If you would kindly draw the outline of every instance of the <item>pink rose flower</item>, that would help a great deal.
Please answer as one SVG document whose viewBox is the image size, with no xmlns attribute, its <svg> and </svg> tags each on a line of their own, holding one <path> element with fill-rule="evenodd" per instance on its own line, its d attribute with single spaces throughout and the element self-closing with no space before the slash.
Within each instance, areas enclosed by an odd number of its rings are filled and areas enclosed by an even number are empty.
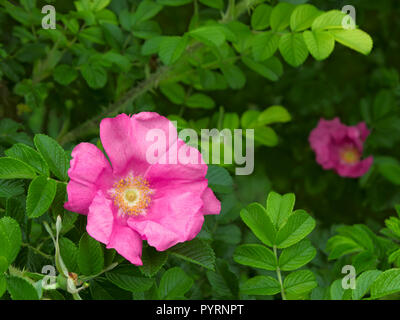
<svg viewBox="0 0 400 320">
<path fill-rule="evenodd" d="M 89 143 L 80 143 L 73 149 L 69 172 L 70 181 L 67 186 L 68 200 L 63 206 L 68 210 L 87 215 L 87 232 L 95 239 L 114 249 L 133 264 L 141 266 L 142 240 L 145 240 L 159 251 L 163 251 L 180 242 L 191 240 L 201 231 L 205 214 L 219 214 L 221 207 L 219 201 L 208 186 L 208 181 L 205 177 L 208 168 L 198 150 L 187 145 L 177 137 L 177 131 L 169 119 L 152 112 L 144 112 L 131 116 L 121 114 L 114 118 L 104 118 L 100 124 L 100 135 L 101 141 L 110 161 L 111 165 L 101 150 Z M 164 132 L 166 138 L 165 154 L 156 155 L 161 159 L 173 159 L 174 153 L 182 151 L 186 153 L 190 152 L 190 162 L 184 165 L 178 161 L 173 164 L 148 163 L 147 152 L 155 141 L 148 141 L 148 132 L 153 129 Z"/>
<path fill-rule="evenodd" d="M 370 132 L 367 128 L 365 123 L 362 122 L 355 126 L 347 126 L 341 123 L 338 117 L 332 120 L 320 119 L 317 127 L 312 130 L 309 137 L 309 142 L 316 155 L 316 160 L 325 170 L 334 169 L 340 176 L 356 178 L 365 174 L 369 169 L 373 162 L 373 157 L 371 156 L 361 160 L 363 149 L 363 144 Z"/>
</svg>

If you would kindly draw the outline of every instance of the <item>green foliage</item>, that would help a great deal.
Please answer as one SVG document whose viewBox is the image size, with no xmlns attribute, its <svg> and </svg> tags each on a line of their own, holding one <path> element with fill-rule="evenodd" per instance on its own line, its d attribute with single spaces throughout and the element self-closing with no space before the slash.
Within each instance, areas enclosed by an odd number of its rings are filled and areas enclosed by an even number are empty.
<svg viewBox="0 0 400 320">
<path fill-rule="evenodd" d="M 282 279 L 282 271 L 293 271 L 305 265 L 315 257 L 316 251 L 308 239 L 303 239 L 315 228 L 315 220 L 303 210 L 293 211 L 295 200 L 294 194 L 286 194 L 282 196 L 274 192 L 269 192 L 266 209 L 258 203 L 252 203 L 241 211 L 241 218 L 257 237 L 267 246 L 274 248 L 272 250 L 260 244 L 242 245 L 235 250 L 234 259 L 237 263 L 255 268 L 276 271 L 277 279 L 271 277 L 257 276 L 246 281 L 240 288 L 244 289 L 241 294 L 266 295 L 273 295 L 280 292 L 283 299 L 295 299 L 307 294 L 317 286 L 314 274 L 309 270 L 299 270 L 290 273 Z M 278 255 L 278 249 L 285 249 Z"/>
<path fill-rule="evenodd" d="M 79 0 L 57 3 L 56 29 L 42 29 L 40 1 L 0 1 L 0 108 L 0 299 L 257 299 L 324 299 L 347 300 L 400 299 L 400 218 L 387 214 L 399 202 L 400 165 L 397 147 L 400 140 L 399 92 L 400 84 L 397 66 L 399 27 L 396 15 L 400 13 L 394 0 L 388 0 L 383 4 L 357 3 L 357 22 L 354 29 L 343 28 L 344 14 L 325 1 L 308 1 L 210 0 Z M 155 111 L 177 122 L 178 130 L 192 129 L 200 134 L 202 129 L 242 130 L 243 152 L 245 139 L 254 130 L 255 172 L 248 176 L 234 176 L 234 165 L 224 164 L 222 152 L 217 162 L 208 165 L 207 178 L 209 186 L 221 202 L 221 214 L 206 217 L 202 229 L 196 238 L 159 252 L 144 241 L 141 266 L 135 266 L 85 233 L 86 217 L 65 209 L 70 153 L 79 142 L 93 142 L 103 151 L 98 135 L 99 121 L 119 113 L 134 114 L 142 111 Z M 374 162 L 369 172 L 360 179 L 346 179 L 320 170 L 310 150 L 307 137 L 319 118 L 331 119 L 337 116 L 352 126 L 363 120 L 371 131 L 364 145 L 364 156 L 373 155 Z M 351 264 L 356 269 L 356 289 L 343 289 L 341 267 Z M 56 284 L 44 289 L 42 268 L 52 264 L 57 270 Z M 292 193 L 278 194 L 271 189 L 282 193 L 294 190 L 303 210 L 294 210 L 295 197 Z M 220 142 L 220 152 L 228 147 Z"/>
</svg>

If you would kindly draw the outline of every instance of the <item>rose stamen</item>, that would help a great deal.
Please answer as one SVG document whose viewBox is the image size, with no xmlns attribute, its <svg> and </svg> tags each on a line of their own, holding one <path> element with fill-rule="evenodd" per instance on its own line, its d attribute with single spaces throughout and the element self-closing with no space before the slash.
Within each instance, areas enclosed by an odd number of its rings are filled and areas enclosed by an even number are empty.
<svg viewBox="0 0 400 320">
<path fill-rule="evenodd" d="M 126 215 L 131 216 L 146 215 L 146 210 L 149 205 L 151 201 L 151 197 L 152 191 L 147 180 L 141 176 L 137 176 L 129 175 L 129 176 L 114 183 L 114 187 L 111 193 L 114 203 L 119 209 L 119 214 L 124 216 Z"/>
</svg>

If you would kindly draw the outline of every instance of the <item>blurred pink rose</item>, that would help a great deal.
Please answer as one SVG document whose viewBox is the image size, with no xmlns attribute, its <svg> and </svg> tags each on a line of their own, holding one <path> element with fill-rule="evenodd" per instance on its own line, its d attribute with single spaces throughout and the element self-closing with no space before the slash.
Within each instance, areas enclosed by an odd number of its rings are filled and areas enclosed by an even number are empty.
<svg viewBox="0 0 400 320">
<path fill-rule="evenodd" d="M 363 144 L 370 132 L 367 128 L 365 123 L 362 122 L 355 126 L 347 126 L 341 123 L 338 117 L 332 120 L 320 119 L 316 128 L 311 131 L 309 138 L 309 142 L 316 155 L 316 160 L 325 170 L 334 169 L 340 176 L 356 178 L 365 174 L 369 169 L 373 162 L 373 157 L 370 156 L 362 160 L 361 158 L 363 151 Z"/>
<path fill-rule="evenodd" d="M 81 143 L 74 148 L 69 173 L 70 181 L 67 186 L 68 200 L 65 204 L 65 209 L 87 215 L 87 232 L 95 239 L 114 249 L 133 264 L 142 265 L 142 240 L 145 240 L 159 251 L 163 251 L 178 243 L 193 239 L 201 230 L 205 214 L 220 214 L 220 203 L 208 186 L 208 182 L 206 178 L 207 168 L 198 150 L 187 146 L 177 135 L 176 130 L 168 119 L 154 112 L 144 112 L 131 116 L 121 114 L 114 118 L 103 119 L 100 125 L 100 136 L 102 144 L 112 165 L 101 151 L 91 143 Z M 162 130 L 167 138 L 165 152 L 162 156 L 169 156 L 170 150 L 191 149 L 191 155 L 199 159 L 189 164 L 150 164 L 146 158 L 148 148 L 154 143 L 148 141 L 147 134 L 151 129 Z"/>
</svg>

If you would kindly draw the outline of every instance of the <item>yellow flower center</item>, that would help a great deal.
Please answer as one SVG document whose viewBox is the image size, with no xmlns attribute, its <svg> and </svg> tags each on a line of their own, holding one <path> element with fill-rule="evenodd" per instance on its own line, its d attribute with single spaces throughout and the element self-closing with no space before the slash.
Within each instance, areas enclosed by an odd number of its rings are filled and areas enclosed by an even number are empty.
<svg viewBox="0 0 400 320">
<path fill-rule="evenodd" d="M 129 176 L 114 183 L 114 187 L 111 193 L 114 203 L 119 209 L 119 214 L 122 215 L 135 216 L 142 215 L 146 214 L 146 210 L 149 205 L 151 201 L 151 197 L 152 191 L 147 180 L 140 176 L 129 175 Z"/>
<path fill-rule="evenodd" d="M 354 147 L 344 147 L 340 152 L 340 159 L 346 164 L 352 165 L 358 163 L 360 159 L 360 154 L 358 150 Z"/>
</svg>

